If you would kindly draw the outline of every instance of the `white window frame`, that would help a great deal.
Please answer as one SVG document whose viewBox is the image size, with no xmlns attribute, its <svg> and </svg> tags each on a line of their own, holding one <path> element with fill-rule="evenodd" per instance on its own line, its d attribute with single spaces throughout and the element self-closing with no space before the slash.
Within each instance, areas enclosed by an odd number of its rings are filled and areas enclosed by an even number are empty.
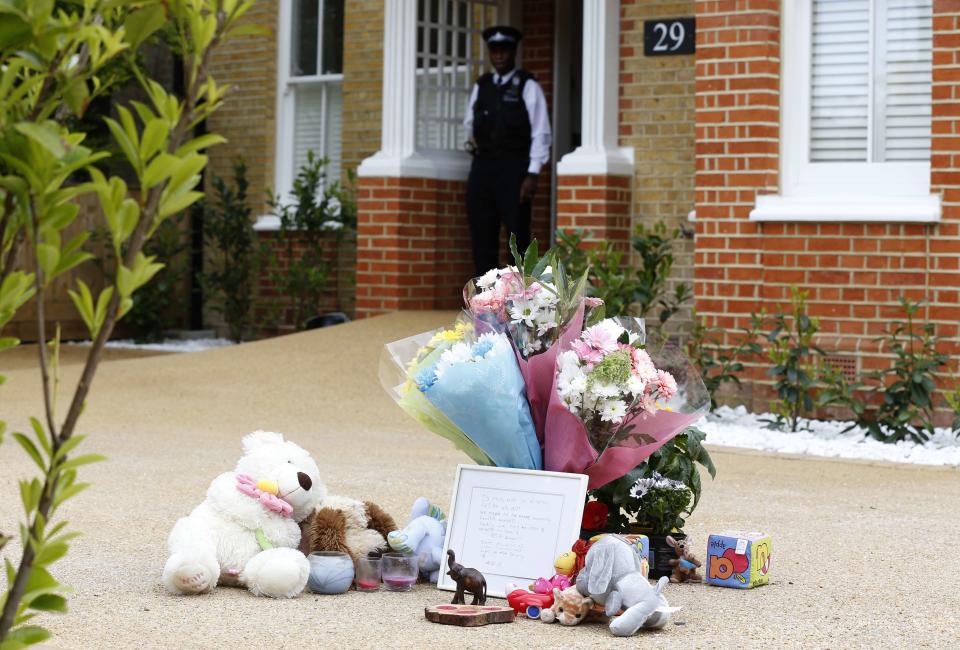
<svg viewBox="0 0 960 650">
<path fill-rule="evenodd" d="M 297 173 L 294 158 L 296 87 L 316 84 L 323 88 L 324 96 L 321 105 L 324 111 L 327 105 L 326 92 L 331 85 L 339 85 L 342 93 L 343 73 L 296 76 L 291 74 L 293 39 L 293 0 L 282 0 L 278 3 L 279 21 L 277 48 L 277 81 L 276 136 L 274 172 L 274 194 L 279 196 L 282 201 L 288 197 Z M 258 218 L 255 229 L 261 231 L 278 231 L 280 226 L 279 218 L 273 215 L 266 215 Z M 319 26 L 317 52 L 318 61 L 317 70 L 321 70 L 324 8 L 324 0 L 317 0 L 320 4 L 318 14 Z M 326 156 L 326 151 L 314 152 L 321 157 Z M 321 117 L 326 131 L 326 114 Z"/>
<path fill-rule="evenodd" d="M 359 177 L 409 177 L 445 180 L 466 180 L 471 162 L 470 154 L 461 149 L 425 149 L 417 147 L 417 109 L 416 104 L 418 0 L 388 0 L 384 5 L 384 43 L 381 139 L 380 150 L 362 162 L 357 171 Z M 499 0 L 499 21 L 518 25 L 520 3 L 512 0 Z"/>
<path fill-rule="evenodd" d="M 810 104 L 812 25 L 812 0 L 784 0 L 782 4 L 781 99 L 781 195 L 757 196 L 756 206 L 749 218 L 756 221 L 875 221 L 938 222 L 941 215 L 940 196 L 930 194 L 930 162 L 818 162 L 810 163 Z"/>
</svg>

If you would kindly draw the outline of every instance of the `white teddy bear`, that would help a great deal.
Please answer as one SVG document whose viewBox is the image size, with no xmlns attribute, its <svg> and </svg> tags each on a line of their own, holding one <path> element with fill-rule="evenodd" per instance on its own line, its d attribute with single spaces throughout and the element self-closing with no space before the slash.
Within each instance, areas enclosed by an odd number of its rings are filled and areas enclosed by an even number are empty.
<svg viewBox="0 0 960 650">
<path fill-rule="evenodd" d="M 326 497 L 326 489 L 320 479 L 318 466 L 307 452 L 278 433 L 257 431 L 244 437 L 242 444 L 244 453 L 234 471 L 223 473 L 212 481 L 205 500 L 187 516 L 178 520 L 168 538 L 170 555 L 163 572 L 162 581 L 169 591 L 176 594 L 197 594 L 211 591 L 217 585 L 246 586 L 254 595 L 291 598 L 300 595 L 307 581 L 310 566 L 306 558 L 297 548 L 301 538 L 299 523 L 311 515 Z"/>
</svg>

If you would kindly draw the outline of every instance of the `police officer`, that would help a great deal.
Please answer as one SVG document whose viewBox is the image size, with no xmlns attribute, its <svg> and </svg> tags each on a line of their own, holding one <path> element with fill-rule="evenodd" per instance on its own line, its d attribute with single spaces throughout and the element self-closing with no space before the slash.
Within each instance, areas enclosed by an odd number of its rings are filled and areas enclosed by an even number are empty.
<svg viewBox="0 0 960 650">
<path fill-rule="evenodd" d="M 516 67 L 516 51 L 523 34 L 510 26 L 494 26 L 484 30 L 482 35 L 487 45 L 494 72 L 482 75 L 473 87 L 463 125 L 471 135 L 470 143 L 474 156 L 468 180 L 467 204 L 476 272 L 478 276 L 499 265 L 500 223 L 516 236 L 518 248 L 524 252 L 530 241 L 532 201 L 535 197 L 539 172 L 548 159 L 551 142 L 551 133 L 543 91 L 530 72 Z"/>
</svg>

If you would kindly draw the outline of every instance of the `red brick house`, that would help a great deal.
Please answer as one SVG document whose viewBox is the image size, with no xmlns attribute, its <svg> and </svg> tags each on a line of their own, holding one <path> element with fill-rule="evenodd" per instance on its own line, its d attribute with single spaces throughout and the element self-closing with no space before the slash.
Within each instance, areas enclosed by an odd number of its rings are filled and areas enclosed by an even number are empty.
<svg viewBox="0 0 960 650">
<path fill-rule="evenodd" d="M 471 267 L 464 198 L 468 161 L 460 122 L 471 84 L 485 64 L 479 30 L 495 22 L 510 22 L 525 31 L 519 59 L 537 76 L 548 98 L 555 137 L 554 153 L 535 214 L 535 231 L 548 239 L 552 228 L 584 227 L 626 247 L 632 224 L 662 219 L 696 233 L 681 252 L 677 279 L 694 282 L 697 313 L 713 324 L 730 328 L 743 325 L 751 312 L 783 305 L 793 284 L 809 291 L 810 312 L 821 319 L 822 345 L 852 372 L 884 364 L 871 341 L 898 313 L 900 295 L 928 301 L 925 315 L 942 335 L 957 338 L 960 295 L 960 0 L 584 0 L 394 0 L 343 3 L 341 72 L 315 75 L 303 83 L 340 85 L 312 92 L 335 98 L 342 125 L 324 141 L 337 150 L 339 169 L 357 168 L 359 209 L 356 257 L 356 314 L 364 317 L 396 309 L 454 308 Z M 278 38 L 264 46 L 281 63 L 279 74 L 265 77 L 275 94 L 246 133 L 262 133 L 271 150 L 262 169 L 265 184 L 283 185 L 301 137 L 297 104 L 305 86 L 288 73 L 294 14 L 286 4 L 266 1 L 259 19 L 277 26 Z M 695 21 L 695 53 L 682 54 L 680 26 Z"/>
</svg>

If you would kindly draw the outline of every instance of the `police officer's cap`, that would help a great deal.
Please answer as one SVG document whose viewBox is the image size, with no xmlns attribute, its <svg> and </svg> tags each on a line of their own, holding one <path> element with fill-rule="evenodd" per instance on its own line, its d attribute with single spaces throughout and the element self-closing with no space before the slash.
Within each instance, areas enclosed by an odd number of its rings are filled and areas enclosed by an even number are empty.
<svg viewBox="0 0 960 650">
<path fill-rule="evenodd" d="M 518 29 L 508 26 L 500 25 L 486 28 L 481 34 L 488 47 L 500 46 L 515 47 L 522 38 L 522 33 Z"/>
</svg>

